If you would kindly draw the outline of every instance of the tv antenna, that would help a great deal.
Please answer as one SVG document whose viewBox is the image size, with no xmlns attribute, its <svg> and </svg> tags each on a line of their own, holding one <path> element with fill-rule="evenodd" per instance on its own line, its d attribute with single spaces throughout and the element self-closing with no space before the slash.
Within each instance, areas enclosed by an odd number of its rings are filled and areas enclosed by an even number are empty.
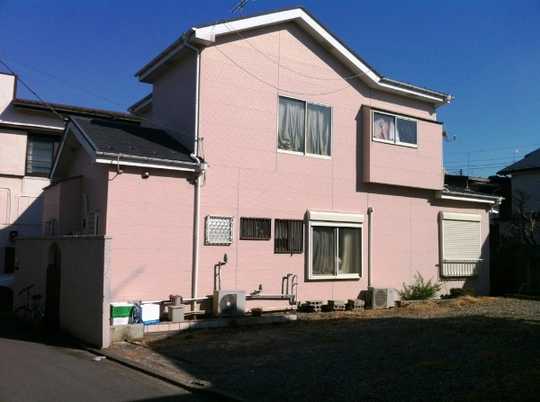
<svg viewBox="0 0 540 402">
<path fill-rule="evenodd" d="M 231 10 L 232 13 L 235 14 L 239 14 L 239 15 L 243 13 L 245 8 L 249 2 L 251 0 L 239 0 Z"/>
</svg>

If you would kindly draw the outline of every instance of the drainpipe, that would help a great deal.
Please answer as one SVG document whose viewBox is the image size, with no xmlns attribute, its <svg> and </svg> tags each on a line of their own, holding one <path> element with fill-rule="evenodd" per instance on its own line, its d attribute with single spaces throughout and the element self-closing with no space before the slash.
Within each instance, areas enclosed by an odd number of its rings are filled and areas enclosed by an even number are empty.
<svg viewBox="0 0 540 402">
<path fill-rule="evenodd" d="M 372 286 L 372 253 L 373 255 L 372 249 L 373 227 L 373 215 L 374 209 L 370 206 L 367 211 L 368 215 L 368 273 L 367 278 L 368 284 L 368 288 Z"/>
<path fill-rule="evenodd" d="M 199 257 L 200 225 L 200 198 L 201 178 L 205 173 L 206 167 L 206 163 L 203 162 L 194 154 L 189 155 L 197 161 L 199 168 L 196 173 L 194 196 L 193 234 L 192 263 L 192 275 L 191 298 L 193 299 L 192 306 L 192 310 L 194 311 L 198 310 L 197 298 L 198 296 L 198 279 Z"/>
<path fill-rule="evenodd" d="M 199 154 L 199 119 L 200 97 L 200 57 L 201 53 L 199 49 L 193 46 L 189 42 L 189 37 L 185 35 L 184 38 L 184 46 L 192 50 L 196 55 L 196 78 L 195 85 L 196 83 L 195 96 L 195 133 L 194 153 L 198 158 Z"/>
<path fill-rule="evenodd" d="M 196 83 L 195 96 L 194 145 L 194 153 L 190 156 L 196 160 L 199 166 L 195 184 L 193 226 L 192 257 L 192 275 L 191 298 L 194 299 L 192 305 L 192 311 L 198 310 L 198 305 L 196 300 L 198 295 L 198 275 L 199 267 L 200 217 L 200 199 L 201 177 L 204 173 L 206 168 L 206 164 L 201 162 L 199 158 L 199 119 L 200 97 L 200 50 L 190 44 L 187 34 L 184 38 L 184 45 L 196 53 L 196 76 L 195 85 Z"/>
</svg>

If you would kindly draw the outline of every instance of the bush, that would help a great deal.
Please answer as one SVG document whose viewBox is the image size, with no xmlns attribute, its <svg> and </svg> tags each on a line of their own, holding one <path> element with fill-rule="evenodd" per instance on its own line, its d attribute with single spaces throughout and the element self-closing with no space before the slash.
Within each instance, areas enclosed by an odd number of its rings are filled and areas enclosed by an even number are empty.
<svg viewBox="0 0 540 402">
<path fill-rule="evenodd" d="M 415 276 L 414 282 L 410 285 L 403 283 L 403 290 L 399 292 L 402 299 L 405 300 L 424 300 L 432 298 L 441 290 L 442 285 L 438 282 L 434 282 L 431 280 L 425 281 L 421 274 L 417 273 Z"/>
</svg>

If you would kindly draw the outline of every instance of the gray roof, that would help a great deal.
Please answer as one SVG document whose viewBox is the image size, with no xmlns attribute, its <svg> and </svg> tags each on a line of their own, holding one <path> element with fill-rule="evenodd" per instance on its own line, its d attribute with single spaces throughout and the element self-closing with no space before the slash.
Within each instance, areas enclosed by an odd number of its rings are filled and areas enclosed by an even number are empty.
<svg viewBox="0 0 540 402">
<path fill-rule="evenodd" d="M 13 106 L 19 108 L 43 111 L 50 112 L 52 108 L 61 115 L 74 115 L 88 117 L 96 117 L 129 121 L 140 121 L 140 118 L 129 113 L 100 109 L 83 107 L 49 102 L 45 104 L 44 102 L 35 100 L 17 98 L 12 101 Z"/>
<path fill-rule="evenodd" d="M 190 152 L 177 140 L 165 130 L 146 127 L 142 127 L 139 123 L 93 118 L 71 117 L 71 119 L 89 141 L 90 145 L 98 155 L 104 155 L 110 157 L 119 154 L 123 160 L 131 158 L 137 159 L 148 158 L 155 160 L 159 160 L 161 164 L 192 163 L 196 162 L 190 156 Z"/>
<path fill-rule="evenodd" d="M 534 169 L 540 169 L 540 148 L 528 154 L 522 159 L 506 167 L 498 172 L 498 174 L 506 175 L 515 172 Z"/>
</svg>

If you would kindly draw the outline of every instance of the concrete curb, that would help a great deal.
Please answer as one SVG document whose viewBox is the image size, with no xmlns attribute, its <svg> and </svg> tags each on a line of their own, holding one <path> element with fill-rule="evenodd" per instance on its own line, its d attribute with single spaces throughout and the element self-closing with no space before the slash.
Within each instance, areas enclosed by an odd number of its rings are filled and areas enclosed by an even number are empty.
<svg viewBox="0 0 540 402">
<path fill-rule="evenodd" d="M 238 396 L 223 390 L 214 387 L 210 382 L 202 380 L 196 379 L 181 378 L 180 376 L 174 376 L 146 366 L 137 362 L 109 352 L 105 349 L 99 349 L 83 346 L 85 350 L 96 355 L 103 356 L 110 360 L 145 374 L 180 387 L 192 392 L 205 394 L 211 396 L 219 397 L 218 400 L 227 401 L 242 402 L 245 400 Z"/>
</svg>

